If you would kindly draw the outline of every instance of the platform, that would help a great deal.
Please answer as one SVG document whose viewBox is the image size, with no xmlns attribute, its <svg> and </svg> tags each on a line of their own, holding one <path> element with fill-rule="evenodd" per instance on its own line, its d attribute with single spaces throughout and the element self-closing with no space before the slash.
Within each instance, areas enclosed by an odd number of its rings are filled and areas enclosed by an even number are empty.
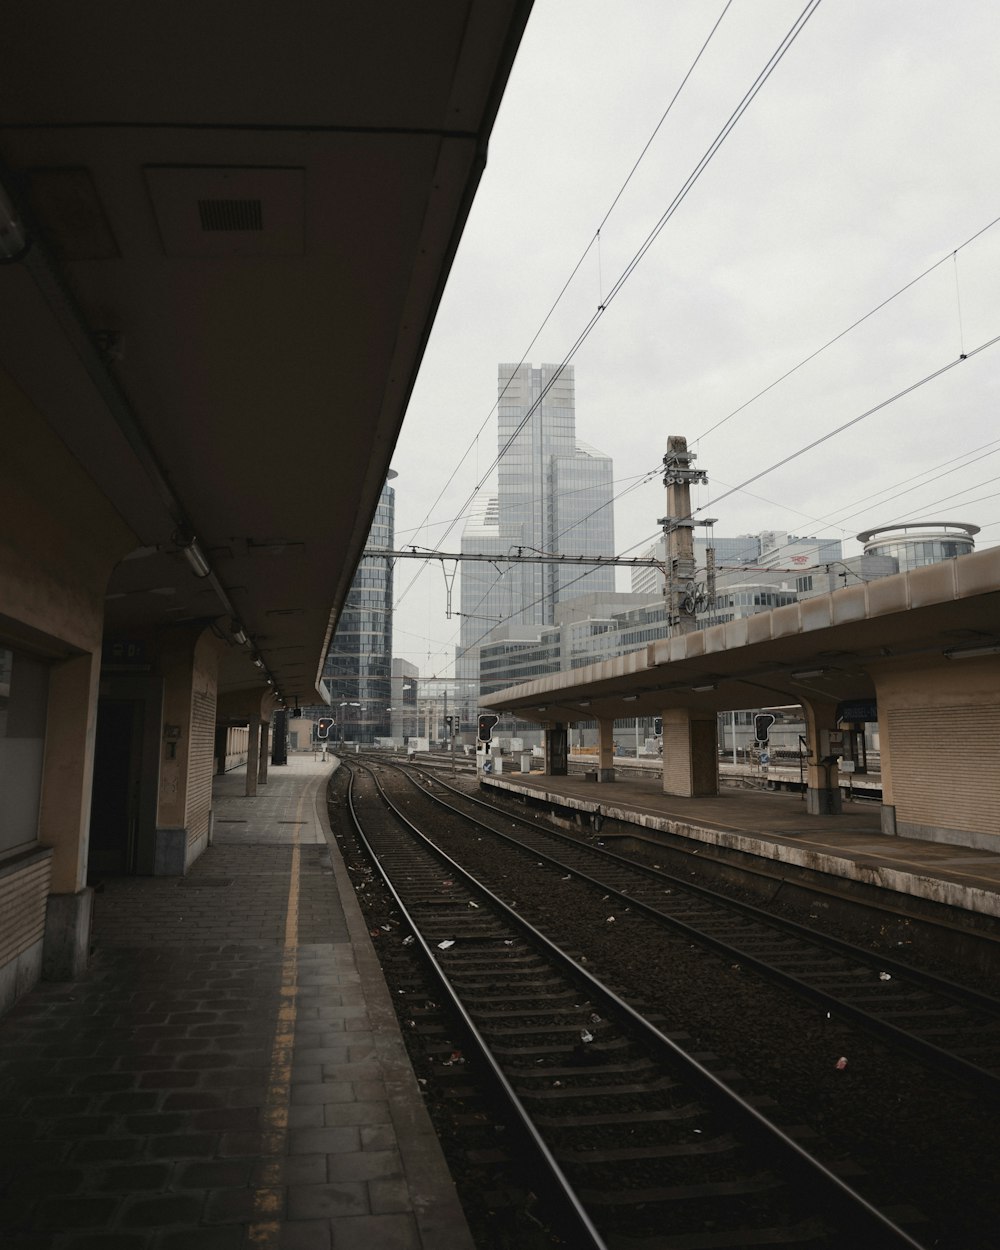
<svg viewBox="0 0 1000 1250">
<path fill-rule="evenodd" d="M 881 831 L 879 806 L 871 803 L 845 803 L 842 815 L 808 816 L 801 794 L 730 788 L 718 796 L 686 798 L 663 794 L 660 778 L 631 777 L 601 784 L 580 776 L 549 776 L 537 773 L 516 773 L 482 778 L 482 785 L 540 799 L 569 814 L 578 814 L 592 829 L 595 816 L 653 833 L 657 831 L 852 882 L 859 882 L 985 916 L 1000 917 L 1000 854 L 952 844 L 885 835 Z"/>
<path fill-rule="evenodd" d="M 472 1250 L 473 1242 L 405 1050 L 389 994 L 339 851 L 328 833 L 324 791 L 332 768 L 308 756 L 273 769 L 256 797 L 245 798 L 243 769 L 215 780 L 213 843 L 185 878 L 110 878 L 97 887 L 90 972 L 81 982 L 38 986 L 0 1020 L 0 1240 L 5 1250 L 446 1250 Z"/>
</svg>

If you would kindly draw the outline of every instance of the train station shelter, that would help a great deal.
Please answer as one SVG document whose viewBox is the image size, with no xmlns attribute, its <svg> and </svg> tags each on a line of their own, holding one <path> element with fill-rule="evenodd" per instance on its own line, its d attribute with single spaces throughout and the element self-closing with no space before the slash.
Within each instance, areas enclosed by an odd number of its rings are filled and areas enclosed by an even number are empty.
<svg viewBox="0 0 1000 1250">
<path fill-rule="evenodd" d="M 40 977 L 78 976 L 87 961 L 92 882 L 100 873 L 184 874 L 210 840 L 212 778 L 232 757 L 247 759 L 247 790 L 266 781 L 267 727 L 274 709 L 323 700 L 323 658 L 362 551 L 440 298 L 485 164 L 490 131 L 531 6 L 526 0 L 440 0 L 431 6 L 322 4 L 213 6 L 181 0 L 169 6 L 24 6 L 6 22 L 0 54 L 0 497 L 0 1011 Z"/>
<path fill-rule="evenodd" d="M 599 727 L 598 779 L 613 781 L 613 722 L 639 716 L 663 716 L 663 792 L 680 796 L 714 795 L 719 791 L 718 712 L 790 704 L 803 706 L 807 730 L 807 811 L 822 815 L 840 810 L 837 761 L 849 749 L 850 731 L 877 719 L 881 749 L 883 832 L 998 850 L 1000 846 L 1000 547 L 849 587 L 774 610 L 655 642 L 636 652 L 571 671 L 553 674 L 489 695 L 490 710 L 546 726 L 546 771 L 558 775 L 567 768 L 566 727 L 595 720 Z"/>
</svg>

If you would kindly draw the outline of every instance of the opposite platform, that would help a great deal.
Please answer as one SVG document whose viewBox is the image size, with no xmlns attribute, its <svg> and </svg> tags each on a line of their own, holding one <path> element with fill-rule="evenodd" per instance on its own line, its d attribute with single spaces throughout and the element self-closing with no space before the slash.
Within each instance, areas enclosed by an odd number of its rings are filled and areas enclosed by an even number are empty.
<svg viewBox="0 0 1000 1250">
<path fill-rule="evenodd" d="M 332 766 L 299 756 L 274 769 L 256 798 L 245 798 L 243 770 L 216 779 L 214 842 L 185 878 L 113 878 L 97 887 L 90 973 L 81 982 L 40 985 L 0 1021 L 0 1242 L 6 1250 L 472 1250 L 473 1243 L 407 1056 L 388 991 L 338 849 L 328 835 L 325 793 Z"/>
<path fill-rule="evenodd" d="M 717 796 L 686 798 L 664 794 L 659 778 L 628 778 L 600 785 L 580 776 L 547 776 L 534 773 L 482 778 L 483 786 L 522 794 L 593 822 L 595 816 L 654 833 L 660 832 L 900 893 L 986 916 L 1000 917 L 1000 854 L 946 843 L 883 835 L 877 805 L 848 802 L 841 815 L 808 816 L 801 796 L 783 792 L 731 789 Z"/>
</svg>

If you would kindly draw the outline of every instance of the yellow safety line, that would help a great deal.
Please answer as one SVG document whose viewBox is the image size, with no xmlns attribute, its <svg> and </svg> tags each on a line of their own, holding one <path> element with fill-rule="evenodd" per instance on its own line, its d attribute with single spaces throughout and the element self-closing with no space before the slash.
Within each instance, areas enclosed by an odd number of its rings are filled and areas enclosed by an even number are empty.
<svg viewBox="0 0 1000 1250">
<path fill-rule="evenodd" d="M 258 1182 L 254 1190 L 253 1213 L 248 1232 L 248 1244 L 268 1250 L 278 1250 L 284 1194 L 282 1171 L 288 1136 L 290 1095 L 297 1006 L 298 934 L 300 849 L 298 828 L 293 841 L 282 960 L 282 971 L 276 1027 L 271 1053 L 268 1080 L 262 1112 L 261 1168 Z M 300 799 L 296 812 L 297 821 L 313 786 Z"/>
</svg>

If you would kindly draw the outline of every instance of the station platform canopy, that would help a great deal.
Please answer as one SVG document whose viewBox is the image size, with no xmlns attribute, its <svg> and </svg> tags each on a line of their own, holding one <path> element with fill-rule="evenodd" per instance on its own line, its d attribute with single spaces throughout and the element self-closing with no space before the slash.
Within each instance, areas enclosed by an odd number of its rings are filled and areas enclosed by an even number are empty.
<svg viewBox="0 0 1000 1250">
<path fill-rule="evenodd" d="M 640 650 L 574 670 L 556 673 L 485 696 L 480 705 L 524 720 L 552 724 L 651 716 L 674 707 L 703 712 L 749 709 L 809 702 L 827 704 L 865 704 L 875 701 L 881 681 L 906 673 L 918 679 L 922 670 L 939 674 L 943 664 L 986 656 L 1000 657 L 1000 546 L 854 586 L 755 615 L 657 641 Z"/>
</svg>

